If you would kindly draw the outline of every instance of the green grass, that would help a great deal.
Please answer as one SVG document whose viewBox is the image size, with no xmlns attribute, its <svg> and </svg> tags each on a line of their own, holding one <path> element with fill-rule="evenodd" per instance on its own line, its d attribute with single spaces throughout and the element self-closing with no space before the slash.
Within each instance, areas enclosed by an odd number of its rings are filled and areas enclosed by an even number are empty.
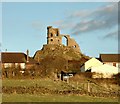
<svg viewBox="0 0 120 104">
<path fill-rule="evenodd" d="M 3 94 L 2 99 L 3 102 L 118 102 L 118 99 L 116 98 L 110 98 L 94 97 L 89 96 L 83 95 L 85 96 L 71 95 L 57 95 L 59 94 L 55 95 L 49 94 L 50 95 L 44 94 L 45 95 L 35 94 Z M 54 89 L 61 90 L 67 90 L 65 89 L 71 90 L 71 86 L 68 86 L 70 85 L 66 83 L 61 81 L 53 81 L 52 79 L 48 79 L 48 78 L 46 79 L 5 79 L 2 81 L 2 85 L 5 86 L 22 86 L 20 87 L 25 86 L 36 86 L 36 84 L 39 86 L 49 88 L 47 89 L 56 90 Z M 70 83 L 76 88 L 77 88 L 76 85 L 77 87 L 76 83 Z M 79 83 L 81 85 L 77 86 L 79 87 L 83 86 Z"/>
<path fill-rule="evenodd" d="M 15 79 L 17 80 L 13 79 L 6 79 L 2 81 L 2 86 L 13 86 L 11 87 L 15 86 L 13 87 L 18 86 L 22 86 L 20 87 L 24 86 L 28 86 L 26 87 L 32 86 L 36 86 L 36 84 L 39 86 L 48 88 L 52 90 L 58 89 L 59 90 L 64 90 L 62 89 L 66 90 L 64 89 L 70 89 L 70 88 L 67 84 L 66 82 L 58 81 L 54 81 L 51 79 Z"/>
<path fill-rule="evenodd" d="M 118 99 L 116 98 L 111 98 L 113 99 L 109 98 L 101 98 L 93 97 L 85 96 L 69 95 L 70 96 L 66 95 L 38 95 L 22 94 L 13 94 L 7 95 L 9 94 L 3 94 L 2 101 L 5 102 L 118 102 Z"/>
<path fill-rule="evenodd" d="M 52 84 L 50 83 L 53 83 L 53 81 L 49 79 L 15 79 L 17 80 L 13 79 L 6 79 L 2 81 L 2 85 L 5 86 L 35 86 L 36 84 L 39 85 L 46 86 L 44 85 L 48 86 Z"/>
</svg>

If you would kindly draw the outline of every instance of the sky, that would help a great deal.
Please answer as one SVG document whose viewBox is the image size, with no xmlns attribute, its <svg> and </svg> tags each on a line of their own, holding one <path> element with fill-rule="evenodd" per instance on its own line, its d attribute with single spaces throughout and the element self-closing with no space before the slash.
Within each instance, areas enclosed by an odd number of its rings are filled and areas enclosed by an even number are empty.
<svg viewBox="0 0 120 104">
<path fill-rule="evenodd" d="M 60 33 L 63 34 L 68 34 L 73 38 L 74 38 L 79 45 L 82 53 L 83 53 L 88 56 L 97 57 L 102 53 L 118 53 L 118 3 L 108 2 L 3 2 L 2 5 L 2 50 L 3 52 L 7 50 L 9 52 L 22 52 L 26 53 L 26 50 L 29 49 L 31 58 L 35 53 L 38 50 L 42 49 L 43 45 L 47 43 L 47 26 L 52 26 L 60 29 Z"/>
</svg>

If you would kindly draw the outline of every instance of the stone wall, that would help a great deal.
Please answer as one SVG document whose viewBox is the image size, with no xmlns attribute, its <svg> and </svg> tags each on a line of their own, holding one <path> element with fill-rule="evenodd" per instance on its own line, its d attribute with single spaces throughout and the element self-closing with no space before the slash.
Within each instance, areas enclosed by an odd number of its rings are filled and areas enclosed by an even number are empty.
<svg viewBox="0 0 120 104">
<path fill-rule="evenodd" d="M 69 38 L 71 37 L 68 35 L 60 34 L 60 32 L 58 28 L 52 28 L 52 26 L 48 26 L 47 29 L 47 44 L 54 44 L 58 45 L 59 44 L 64 44 L 62 42 L 62 38 L 65 37 L 66 39 L 67 47 L 71 47 L 72 48 L 76 51 L 80 52 L 80 50 L 79 46 L 73 38 Z"/>
</svg>

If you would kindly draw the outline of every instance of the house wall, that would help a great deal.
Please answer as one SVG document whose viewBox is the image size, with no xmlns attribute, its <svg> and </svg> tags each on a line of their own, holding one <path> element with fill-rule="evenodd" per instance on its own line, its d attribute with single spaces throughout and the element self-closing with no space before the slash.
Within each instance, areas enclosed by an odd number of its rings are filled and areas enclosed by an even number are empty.
<svg viewBox="0 0 120 104">
<path fill-rule="evenodd" d="M 120 63 L 116 63 L 116 67 L 120 68 Z"/>
<path fill-rule="evenodd" d="M 120 68 L 120 63 L 118 62 L 104 62 L 104 64 L 106 64 L 117 67 L 118 68 Z"/>
<path fill-rule="evenodd" d="M 87 70 L 91 69 L 91 67 L 95 66 L 93 67 L 103 65 L 103 63 L 98 60 L 94 58 L 91 59 L 84 63 L 86 64 L 83 66 L 82 65 L 81 72 L 85 72 Z"/>
<path fill-rule="evenodd" d="M 10 68 L 15 67 L 16 68 L 20 67 L 21 69 L 25 69 L 26 65 L 25 67 L 25 63 L 2 63 L 2 68 Z"/>
<path fill-rule="evenodd" d="M 26 69 L 30 69 L 34 68 L 35 64 L 26 64 Z"/>
<path fill-rule="evenodd" d="M 112 78 L 113 74 L 101 73 L 93 73 L 92 78 Z"/>
<path fill-rule="evenodd" d="M 94 77 L 99 78 L 111 78 L 114 74 L 118 74 L 118 68 L 115 67 L 107 64 L 103 64 L 103 65 L 95 67 L 92 67 L 91 73 L 92 72 L 94 72 L 95 73 L 93 77 L 96 78 Z"/>
</svg>

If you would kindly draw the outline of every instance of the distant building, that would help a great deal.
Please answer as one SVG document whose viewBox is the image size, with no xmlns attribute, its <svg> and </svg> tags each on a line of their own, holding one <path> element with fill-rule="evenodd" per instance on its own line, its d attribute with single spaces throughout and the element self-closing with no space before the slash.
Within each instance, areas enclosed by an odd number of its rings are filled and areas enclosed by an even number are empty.
<svg viewBox="0 0 120 104">
<path fill-rule="evenodd" d="M 25 69 L 26 68 L 27 69 L 35 65 L 36 64 L 38 63 L 34 60 L 34 59 L 23 53 L 18 53 L 20 52 L 16 53 L 18 52 L 2 52 L 1 55 L 1 64 L 2 68 L 13 68 L 11 67 Z"/>
<path fill-rule="evenodd" d="M 120 54 L 100 54 L 100 58 L 99 56 L 100 61 L 104 63 L 105 64 L 107 64 L 120 68 Z"/>
<path fill-rule="evenodd" d="M 95 58 L 91 58 L 91 59 L 84 63 L 84 64 L 81 68 L 81 72 L 92 72 L 93 74 L 93 76 L 91 77 L 96 78 L 112 78 L 113 75 L 118 74 L 118 68 L 117 67 L 106 64 L 104 64 L 97 59 Z"/>
</svg>

